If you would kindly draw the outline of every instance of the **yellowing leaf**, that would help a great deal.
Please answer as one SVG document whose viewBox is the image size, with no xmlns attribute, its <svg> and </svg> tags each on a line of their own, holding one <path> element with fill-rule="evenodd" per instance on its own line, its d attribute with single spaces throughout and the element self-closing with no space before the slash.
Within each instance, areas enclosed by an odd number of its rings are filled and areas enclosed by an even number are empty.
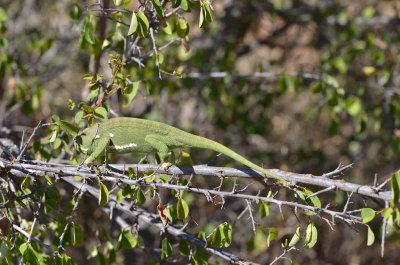
<svg viewBox="0 0 400 265">
<path fill-rule="evenodd" d="M 103 206 L 107 204 L 109 199 L 109 192 L 107 186 L 101 182 L 100 181 L 99 187 L 100 185 L 99 203 L 100 206 Z"/>
<path fill-rule="evenodd" d="M 375 241 L 375 237 L 374 233 L 370 227 L 368 225 L 367 228 L 368 226 L 367 239 L 367 246 L 371 246 L 374 242 Z"/>
<path fill-rule="evenodd" d="M 307 226 L 306 233 L 306 246 L 310 248 L 311 248 L 316 244 L 318 236 L 318 232 L 314 224 L 312 223 L 311 223 Z"/>
<path fill-rule="evenodd" d="M 267 246 L 269 247 L 272 240 L 276 239 L 278 236 L 278 230 L 275 228 L 272 227 L 267 230 L 269 230 L 268 233 L 267 242 Z"/>
<path fill-rule="evenodd" d="M 128 36 L 134 34 L 136 31 L 138 27 L 138 21 L 136 15 L 135 11 L 134 13 L 133 11 L 132 14 L 130 26 L 128 32 Z"/>
<path fill-rule="evenodd" d="M 289 249 L 291 247 L 293 247 L 297 244 L 300 239 L 300 228 L 299 226 L 296 230 L 295 234 L 292 237 L 288 245 Z"/>
<path fill-rule="evenodd" d="M 364 74 L 364 75 L 368 76 L 373 75 L 376 71 L 375 67 L 371 66 L 364 66 L 362 69 L 362 70 Z"/>
</svg>

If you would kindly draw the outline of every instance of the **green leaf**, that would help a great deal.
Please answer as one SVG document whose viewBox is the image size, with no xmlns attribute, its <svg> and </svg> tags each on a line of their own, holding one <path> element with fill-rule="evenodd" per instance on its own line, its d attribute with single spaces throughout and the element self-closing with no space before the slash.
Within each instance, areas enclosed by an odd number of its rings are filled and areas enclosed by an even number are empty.
<svg viewBox="0 0 400 265">
<path fill-rule="evenodd" d="M 122 190 L 122 196 L 125 198 L 132 198 L 134 194 L 134 188 L 130 185 L 125 185 L 123 189 Z"/>
<path fill-rule="evenodd" d="M 31 184 L 30 177 L 26 176 L 23 180 L 21 184 L 21 189 L 25 192 L 23 193 L 28 193 L 30 190 Z"/>
<path fill-rule="evenodd" d="M 138 21 L 138 25 L 137 32 L 139 36 L 144 37 L 148 34 L 149 26 L 149 22 L 147 18 L 143 12 L 139 10 L 136 15 Z"/>
<path fill-rule="evenodd" d="M 57 254 L 54 260 L 54 264 L 57 265 L 73 265 L 75 264 L 69 256 L 68 256 L 64 253 L 60 254 Z M 50 263 L 45 263 L 48 264 Z"/>
<path fill-rule="evenodd" d="M 54 130 L 51 137 L 50 136 L 49 143 L 52 143 L 56 140 L 58 132 L 57 134 L 57 130 Z"/>
<path fill-rule="evenodd" d="M 73 222 L 71 224 L 71 242 L 74 246 L 79 244 L 83 242 L 83 232 L 81 227 Z"/>
<path fill-rule="evenodd" d="M 226 222 L 225 222 L 221 224 L 212 232 L 210 242 L 213 246 L 221 248 L 223 247 L 227 247 L 231 244 L 232 240 L 232 225 Z"/>
<path fill-rule="evenodd" d="M 131 249 L 135 247 L 137 245 L 138 241 L 138 237 L 132 234 L 129 230 L 126 229 L 122 231 L 118 239 L 118 249 L 122 249 L 120 248 L 127 249 Z"/>
<path fill-rule="evenodd" d="M 4 22 L 7 21 L 8 17 L 6 11 L 2 8 L 0 6 L 0 22 Z"/>
<path fill-rule="evenodd" d="M 56 122 L 56 124 L 64 131 L 68 134 L 74 137 L 78 135 L 79 131 L 79 128 L 75 127 L 74 125 L 69 122 L 64 120 L 61 120 Z"/>
<path fill-rule="evenodd" d="M 74 119 L 75 123 L 79 124 L 82 119 L 82 118 L 84 114 L 84 112 L 82 111 L 78 111 L 75 115 Z"/>
<path fill-rule="evenodd" d="M 199 26 L 200 28 L 204 27 L 207 23 L 214 21 L 213 20 L 211 9 L 209 5 L 208 1 L 201 0 L 200 3 L 200 13 Z"/>
<path fill-rule="evenodd" d="M 187 241 L 183 240 L 180 240 L 178 250 L 180 255 L 185 256 L 189 256 L 190 252 L 190 245 Z"/>
<path fill-rule="evenodd" d="M 163 17 L 165 16 L 163 7 L 162 6 L 159 0 L 152 0 L 153 5 L 155 10 L 156 10 L 156 12 L 159 17 Z"/>
<path fill-rule="evenodd" d="M 139 188 L 136 195 L 137 203 L 139 206 L 143 205 L 146 201 L 146 199 L 145 194 L 143 190 Z"/>
<path fill-rule="evenodd" d="M 317 81 L 311 88 L 311 92 L 314 93 L 318 93 L 322 91 L 323 91 L 324 85 L 325 84 L 321 81 Z"/>
<path fill-rule="evenodd" d="M 334 67 L 342 74 L 345 74 L 347 72 L 348 66 L 347 68 L 347 63 L 345 61 L 342 57 L 338 57 L 334 59 L 333 62 Z"/>
<path fill-rule="evenodd" d="M 400 202 L 400 173 L 396 173 L 392 175 L 391 180 L 391 184 L 393 196 L 393 203 L 396 204 Z"/>
<path fill-rule="evenodd" d="M 24 243 L 19 247 L 19 251 L 21 252 L 23 258 L 24 264 L 35 265 L 39 265 L 41 264 L 41 260 L 42 258 L 40 254 L 33 249 L 30 243 Z"/>
<path fill-rule="evenodd" d="M 136 81 L 128 85 L 124 91 L 123 89 L 123 107 L 125 107 L 125 108 L 129 106 L 134 98 L 135 98 L 139 89 L 140 81 Z"/>
<path fill-rule="evenodd" d="M 373 220 L 375 216 L 375 214 L 376 214 L 374 210 L 370 208 L 363 208 L 361 211 L 362 222 L 365 223 L 367 223 Z"/>
<path fill-rule="evenodd" d="M 165 237 L 162 241 L 162 248 L 161 259 L 164 260 L 171 256 L 172 254 L 172 246 Z"/>
<path fill-rule="evenodd" d="M 370 6 L 369 6 L 365 8 L 364 8 L 361 13 L 361 16 L 366 19 L 373 17 L 375 13 L 375 8 Z"/>
<path fill-rule="evenodd" d="M 99 107 L 95 109 L 94 114 L 96 118 L 103 119 L 103 120 L 108 118 L 108 113 L 106 109 L 107 108 L 101 107 Z"/>
<path fill-rule="evenodd" d="M 179 18 L 177 21 L 176 26 L 176 30 L 177 34 L 180 38 L 184 38 L 188 35 L 189 31 L 189 25 L 184 18 Z"/>
<path fill-rule="evenodd" d="M 272 227 L 268 229 L 269 231 L 268 230 L 267 244 L 268 248 L 270 246 L 270 242 L 274 240 L 278 237 L 278 230 L 275 228 Z"/>
<path fill-rule="evenodd" d="M 375 241 L 375 237 L 374 233 L 370 227 L 368 226 L 366 227 L 368 228 L 367 235 L 367 246 L 371 246 L 374 242 Z"/>
<path fill-rule="evenodd" d="M 174 0 L 172 4 L 172 8 L 176 8 L 180 6 L 181 2 L 181 0 Z"/>
<path fill-rule="evenodd" d="M 60 196 L 57 188 L 54 187 L 50 187 L 46 189 L 44 197 L 45 206 L 50 208 L 51 209 L 58 209 L 59 207 L 60 200 Z"/>
<path fill-rule="evenodd" d="M 308 248 L 312 248 L 316 244 L 318 236 L 318 232 L 314 224 L 312 223 L 311 223 L 307 226 L 306 233 L 306 244 L 305 244 Z"/>
<path fill-rule="evenodd" d="M 295 83 L 295 78 L 291 76 L 287 75 L 283 75 L 279 78 L 277 86 L 279 92 L 291 91 L 295 91 L 296 84 Z"/>
<path fill-rule="evenodd" d="M 205 18 L 203 5 L 201 5 L 199 20 L 199 28 L 202 28 L 205 24 Z"/>
<path fill-rule="evenodd" d="M 103 206 L 107 204 L 109 200 L 109 192 L 107 186 L 101 182 L 100 181 L 99 187 L 100 185 L 99 203 L 100 206 Z"/>
<path fill-rule="evenodd" d="M 176 6 L 178 1 L 180 4 L 179 3 L 180 8 L 186 12 L 190 12 L 191 3 L 190 0 L 179 0 L 174 3 L 177 3 L 173 5 Z"/>
<path fill-rule="evenodd" d="M 317 196 L 312 196 L 311 195 L 315 193 L 310 190 L 306 189 L 300 190 L 301 189 L 297 189 L 295 190 L 297 194 L 303 202 L 304 203 L 307 205 L 319 208 L 321 208 L 321 202 Z M 314 211 L 305 210 L 305 214 L 310 215 L 315 215 L 316 213 L 312 212 Z"/>
<path fill-rule="evenodd" d="M 180 198 L 177 203 L 177 218 L 182 220 L 186 218 L 188 218 L 187 217 L 189 213 L 189 209 L 188 205 L 184 199 Z"/>
<path fill-rule="evenodd" d="M 198 246 L 194 252 L 192 258 L 192 264 L 197 265 L 206 265 L 210 264 L 208 262 L 209 255 L 206 250 L 202 247 L 200 247 Z"/>
<path fill-rule="evenodd" d="M 90 44 L 94 44 L 93 30 L 93 26 L 91 22 L 91 17 L 89 16 L 87 16 L 85 20 L 85 22 L 82 33 L 86 42 Z"/>
<path fill-rule="evenodd" d="M 297 244 L 300 239 L 300 228 L 299 226 L 296 230 L 296 231 L 292 237 L 288 245 L 289 249 L 291 247 L 293 247 Z"/>
<path fill-rule="evenodd" d="M 134 34 L 136 31 L 138 27 L 138 21 L 136 15 L 135 11 L 134 13 L 133 11 L 132 14 L 130 26 L 128 32 L 128 36 Z"/>
<path fill-rule="evenodd" d="M 382 214 L 381 212 L 382 217 L 387 219 L 389 218 L 393 215 L 394 211 L 394 209 L 392 208 L 385 208 L 382 212 Z"/>
<path fill-rule="evenodd" d="M 260 204 L 259 211 L 260 218 L 266 217 L 269 216 L 269 203 L 267 202 L 262 201 Z"/>
<path fill-rule="evenodd" d="M 360 98 L 352 97 L 347 99 L 345 103 L 347 112 L 352 116 L 355 116 L 359 114 L 362 109 L 362 106 Z"/>
</svg>

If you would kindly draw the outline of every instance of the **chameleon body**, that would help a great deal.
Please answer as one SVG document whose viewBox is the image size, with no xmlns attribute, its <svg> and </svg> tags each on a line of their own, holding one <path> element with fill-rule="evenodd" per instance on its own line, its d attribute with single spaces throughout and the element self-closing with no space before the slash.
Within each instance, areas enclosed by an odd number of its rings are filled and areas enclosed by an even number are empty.
<svg viewBox="0 0 400 265">
<path fill-rule="evenodd" d="M 98 156 L 102 155 L 106 147 L 109 152 L 124 153 L 148 153 L 157 152 L 163 162 L 167 156 L 170 150 L 177 148 L 200 148 L 215 151 L 225 155 L 247 166 L 264 174 L 265 176 L 281 180 L 280 176 L 253 163 L 244 157 L 234 151 L 219 143 L 209 139 L 189 133 L 164 123 L 142 119 L 122 117 L 113 118 L 85 129 L 80 135 L 75 138 L 75 147 L 78 151 L 87 155 L 84 163 L 88 164 L 94 161 Z"/>
</svg>

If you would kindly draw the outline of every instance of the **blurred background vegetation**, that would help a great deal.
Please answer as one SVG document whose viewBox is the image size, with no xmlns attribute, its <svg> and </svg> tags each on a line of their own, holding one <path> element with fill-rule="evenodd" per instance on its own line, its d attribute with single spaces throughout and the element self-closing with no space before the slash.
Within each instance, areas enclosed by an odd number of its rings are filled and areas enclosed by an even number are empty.
<svg viewBox="0 0 400 265">
<path fill-rule="evenodd" d="M 19 143 L 23 131 L 37 125 L 39 121 L 50 121 L 54 114 L 65 120 L 74 120 L 78 108 L 71 109 L 71 104 L 89 100 L 94 90 L 83 77 L 88 74 L 110 80 L 113 67 L 111 54 L 120 54 L 126 62 L 123 73 L 132 81 L 140 81 L 138 93 L 129 106 L 122 108 L 120 92 L 106 99 L 110 115 L 131 116 L 159 120 L 217 141 L 234 149 L 256 163 L 269 168 L 278 168 L 292 172 L 320 175 L 336 168 L 340 164 L 354 163 L 354 167 L 346 173 L 346 181 L 372 185 L 376 177 L 381 182 L 398 169 L 400 153 L 400 57 L 399 1 L 305 1 L 295 0 L 255 1 L 212 1 L 212 21 L 199 28 L 199 4 L 194 0 L 192 8 L 156 25 L 155 42 L 159 50 L 158 69 L 150 37 L 138 39 L 129 55 L 125 37 L 129 29 L 130 13 L 106 12 L 94 1 L 0 0 L 0 125 L 9 128 L 8 137 Z M 333 231 L 324 222 L 320 222 L 318 244 L 312 249 L 304 249 L 288 255 L 298 264 L 396 264 L 399 259 L 399 234 L 390 235 L 386 244 L 385 258 L 381 259 L 379 242 L 368 248 L 365 243 L 365 233 L 339 223 Z M 279 253 L 279 245 L 267 247 L 266 234 L 259 232 L 253 235 L 246 216 L 234 224 L 234 244 L 228 249 L 239 256 L 261 263 L 271 262 Z M 191 217 L 199 223 L 198 230 L 210 223 L 236 220 L 246 203 L 227 202 L 225 211 L 203 199 L 192 199 Z M 279 229 L 278 243 L 293 233 L 293 229 L 300 220 L 289 210 L 284 211 L 282 220 L 278 209 L 274 209 L 269 218 L 260 223 L 260 230 L 273 225 Z M 100 219 L 111 235 L 115 228 L 101 212 L 92 212 L 94 205 L 88 201 L 80 209 L 79 216 L 84 231 L 96 235 Z M 93 238 L 68 252 L 80 263 L 84 262 L 93 246 L 102 241 Z M 204 164 L 213 157 L 208 151 L 191 152 L 194 164 Z M 31 153 L 39 160 L 58 156 L 57 150 L 43 148 L 41 152 Z M 330 194 L 327 199 L 338 208 L 346 202 L 345 194 Z M 143 264 L 146 249 L 123 254 Z M 234 166 L 231 160 L 219 156 L 214 165 Z M 157 246 L 157 232 L 149 231 L 143 236 Z M 123 6 L 128 10 L 137 10 L 140 2 L 133 0 Z M 187 21 L 190 30 L 184 33 L 178 25 L 181 17 Z M 217 186 L 219 181 L 212 182 L 199 178 L 198 183 Z M 113 1 L 103 0 L 103 7 L 116 8 Z M 379 231 L 379 222 L 374 229 Z"/>
</svg>

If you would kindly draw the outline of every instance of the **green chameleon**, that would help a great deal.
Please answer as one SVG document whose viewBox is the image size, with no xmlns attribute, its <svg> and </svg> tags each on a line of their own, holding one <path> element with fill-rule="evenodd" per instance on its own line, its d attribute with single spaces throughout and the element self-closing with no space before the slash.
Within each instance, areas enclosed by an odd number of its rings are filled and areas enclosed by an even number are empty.
<svg viewBox="0 0 400 265">
<path fill-rule="evenodd" d="M 79 135 L 75 138 L 74 143 L 76 150 L 87 155 L 84 164 L 88 164 L 92 162 L 103 153 L 106 148 L 108 152 L 123 153 L 147 153 L 157 152 L 163 162 L 168 155 L 169 151 L 175 148 L 201 148 L 215 151 L 225 155 L 249 167 L 262 173 L 267 177 L 282 180 L 280 176 L 251 162 L 249 160 L 223 145 L 209 139 L 188 133 L 184 131 L 166 124 L 159 122 L 135 118 L 120 117 L 107 120 L 99 124 L 96 124 L 86 129 Z"/>
</svg>

